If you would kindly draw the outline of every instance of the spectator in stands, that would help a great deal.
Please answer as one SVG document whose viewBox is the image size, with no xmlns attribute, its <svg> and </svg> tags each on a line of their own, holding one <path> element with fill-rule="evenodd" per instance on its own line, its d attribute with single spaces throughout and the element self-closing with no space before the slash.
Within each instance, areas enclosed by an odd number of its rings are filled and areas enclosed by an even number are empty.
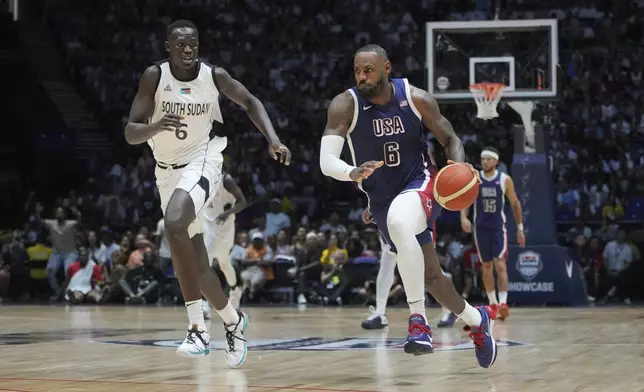
<svg viewBox="0 0 644 392">
<path fill-rule="evenodd" d="M 90 230 L 87 234 L 87 248 L 90 254 L 90 258 L 97 263 L 102 264 L 105 263 L 101 261 L 101 254 L 97 236 L 96 232 L 94 230 Z"/>
<path fill-rule="evenodd" d="M 630 274 L 630 267 L 633 260 L 632 248 L 626 241 L 626 234 L 624 230 L 618 230 L 617 239 L 607 243 L 603 253 L 603 257 L 607 275 L 603 286 L 603 290 L 600 290 L 600 295 L 606 294 L 609 298 L 617 295 L 627 304 L 631 304 L 632 290 L 632 277 Z"/>
<path fill-rule="evenodd" d="M 78 260 L 72 263 L 67 270 L 67 279 L 63 286 L 65 293 L 65 298 L 73 304 L 79 304 L 85 302 L 99 303 L 101 292 L 99 285 L 104 279 L 102 271 L 99 265 L 90 259 L 89 250 L 85 247 L 78 248 Z"/>
<path fill-rule="evenodd" d="M 290 240 L 288 235 L 288 231 L 285 229 L 281 229 L 278 234 L 276 238 L 276 243 L 274 253 L 275 257 L 282 256 L 294 256 L 294 247 L 290 244 Z"/>
<path fill-rule="evenodd" d="M 28 297 L 29 289 L 29 275 L 27 265 L 29 258 L 23 242 L 23 235 L 19 230 L 14 230 L 12 234 L 12 238 L 11 242 L 3 247 L 0 262 L 0 305 L 4 302 L 8 296 L 23 300 Z"/>
<path fill-rule="evenodd" d="M 119 285 L 123 291 L 126 304 L 138 304 L 153 303 L 160 299 L 160 292 L 165 284 L 165 276 L 159 267 L 159 261 L 155 252 L 148 248 L 145 251 L 142 258 L 142 264 L 127 271 L 124 277 L 119 280 Z"/>
<path fill-rule="evenodd" d="M 146 238 L 145 233 L 140 233 L 136 235 L 135 244 L 135 249 L 130 254 L 128 262 L 128 268 L 133 269 L 143 265 L 143 257 L 146 252 L 152 252 L 156 250 L 154 244 Z"/>
<path fill-rule="evenodd" d="M 59 298 L 61 293 L 60 287 L 58 283 L 57 272 L 62 267 L 66 272 L 72 263 L 77 259 L 76 246 L 76 235 L 78 222 L 81 220 L 80 211 L 74 206 L 71 212 L 76 216 L 76 220 L 67 220 L 65 210 L 62 206 L 56 208 L 55 219 L 48 219 L 42 220 L 40 216 L 42 212 L 42 205 L 37 204 L 36 217 L 37 221 L 42 222 L 49 232 L 52 244 L 52 254 L 47 266 L 47 275 L 51 289 L 54 293 L 52 299 Z"/>
<path fill-rule="evenodd" d="M 322 267 L 320 262 L 321 250 L 317 243 L 317 236 L 315 232 L 308 232 L 305 237 L 305 242 L 303 247 L 296 251 L 296 259 L 297 263 L 293 275 L 297 277 L 298 286 L 297 287 L 297 303 L 302 305 L 307 303 L 307 296 L 311 290 L 321 298 L 323 303 L 328 303 L 329 295 L 325 287 L 321 282 Z"/>
<path fill-rule="evenodd" d="M 36 236 L 34 244 L 27 248 L 27 253 L 29 257 L 28 266 L 30 276 L 32 285 L 31 290 L 32 293 L 37 292 L 41 294 L 48 293 L 49 291 L 49 286 L 47 282 L 46 266 L 51 256 L 52 251 L 51 247 L 47 246 L 45 242 L 45 234 L 41 231 Z"/>
<path fill-rule="evenodd" d="M 242 270 L 241 275 L 243 283 L 243 289 L 248 295 L 248 300 L 255 300 L 256 295 L 266 282 L 274 279 L 273 268 L 273 255 L 270 249 L 265 243 L 263 233 L 256 232 L 251 235 L 251 243 L 247 250 L 247 258 L 244 262 L 245 269 Z"/>
<path fill-rule="evenodd" d="M 263 233 L 266 237 L 276 235 L 278 234 L 279 230 L 291 227 L 291 218 L 286 214 L 282 211 L 282 207 L 280 199 L 275 198 L 270 200 L 269 207 L 269 212 L 266 213 L 265 216 L 266 227 Z"/>
<path fill-rule="evenodd" d="M 335 233 L 346 233 L 347 229 L 344 225 L 340 223 L 340 218 L 338 212 L 332 212 L 329 217 L 328 222 L 322 225 L 319 230 L 324 233 L 328 232 Z"/>
<path fill-rule="evenodd" d="M 615 197 L 616 196 L 611 196 L 608 202 L 603 206 L 602 211 L 602 219 L 616 220 L 621 219 L 625 213 L 624 208 L 619 198 Z"/>
<path fill-rule="evenodd" d="M 598 290 L 602 281 L 606 275 L 603 258 L 602 242 L 599 238 L 593 237 L 590 241 L 587 254 L 587 264 L 582 266 L 584 270 L 584 274 L 587 284 L 588 299 L 591 301 L 596 301 Z"/>
<path fill-rule="evenodd" d="M 110 229 L 104 227 L 101 231 L 101 245 L 98 252 L 98 262 L 104 264 L 110 269 L 112 265 L 112 256 L 115 252 L 120 250 L 120 244 L 114 243 L 114 235 Z"/>
</svg>

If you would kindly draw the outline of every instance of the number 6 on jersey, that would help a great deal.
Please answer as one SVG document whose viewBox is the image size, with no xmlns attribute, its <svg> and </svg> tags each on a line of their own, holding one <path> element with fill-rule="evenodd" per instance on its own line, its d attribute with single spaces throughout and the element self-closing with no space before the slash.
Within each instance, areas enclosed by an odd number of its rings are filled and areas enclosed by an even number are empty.
<svg viewBox="0 0 644 392">
<path fill-rule="evenodd" d="M 400 162 L 399 144 L 396 142 L 388 142 L 383 145 L 384 151 L 384 161 L 387 166 L 392 167 L 399 166 Z"/>
</svg>

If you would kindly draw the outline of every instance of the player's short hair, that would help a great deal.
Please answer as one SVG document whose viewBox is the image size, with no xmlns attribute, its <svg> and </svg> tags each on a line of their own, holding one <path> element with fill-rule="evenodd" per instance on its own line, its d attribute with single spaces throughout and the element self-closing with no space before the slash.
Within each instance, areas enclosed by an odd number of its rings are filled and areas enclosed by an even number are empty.
<svg viewBox="0 0 644 392">
<path fill-rule="evenodd" d="M 192 22 L 188 20 L 180 19 L 182 20 L 177 20 L 172 22 L 167 28 L 166 33 L 167 38 L 168 40 L 171 36 L 174 30 L 181 28 L 191 28 L 197 31 L 197 29 L 196 25 Z"/>
<path fill-rule="evenodd" d="M 368 44 L 358 49 L 355 53 L 355 54 L 368 52 L 375 53 L 386 61 L 388 61 L 389 60 L 387 52 L 384 48 L 378 45 L 374 44 Z"/>
</svg>

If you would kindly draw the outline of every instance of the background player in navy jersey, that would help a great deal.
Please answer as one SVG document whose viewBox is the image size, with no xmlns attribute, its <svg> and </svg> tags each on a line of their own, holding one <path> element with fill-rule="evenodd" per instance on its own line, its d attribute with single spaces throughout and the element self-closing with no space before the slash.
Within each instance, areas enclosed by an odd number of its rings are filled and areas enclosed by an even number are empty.
<svg viewBox="0 0 644 392">
<path fill-rule="evenodd" d="M 505 197 L 509 199 L 517 227 L 517 242 L 522 247 L 526 246 L 522 220 L 522 209 L 514 188 L 514 184 L 510 176 L 497 170 L 499 155 L 498 150 L 492 147 L 485 147 L 481 154 L 482 171 L 479 192 L 474 208 L 474 239 L 479 256 L 483 266 L 483 283 L 492 309 L 493 317 L 498 312 L 499 319 L 504 320 L 509 316 L 509 309 L 507 305 L 508 289 L 508 278 L 506 262 L 508 246 L 505 211 Z M 468 217 L 468 209 L 461 210 L 461 222 L 464 232 L 472 232 L 472 225 Z M 497 301 L 493 268 L 496 268 L 499 296 Z"/>
<path fill-rule="evenodd" d="M 320 164 L 323 173 L 341 181 L 355 181 L 369 198 L 369 208 L 374 221 L 397 257 L 398 269 L 404 284 L 411 314 L 409 319 L 408 336 L 404 346 L 406 353 L 419 355 L 433 352 L 431 330 L 427 323 L 424 298 L 425 286 L 440 303 L 458 315 L 466 324 L 474 343 L 479 364 L 483 367 L 491 367 L 497 356 L 496 343 L 492 336 L 488 307 L 474 308 L 458 294 L 450 280 L 443 275 L 432 241 L 432 233 L 428 226 L 432 213 L 432 174 L 436 169 L 429 164 L 426 144 L 423 137 L 423 124 L 433 133 L 445 148 L 448 159 L 459 162 L 464 160 L 464 150 L 450 123 L 440 113 L 437 102 L 427 92 L 412 86 L 404 79 L 389 79 L 391 67 L 386 51 L 378 45 L 368 45 L 358 50 L 354 57 L 354 74 L 357 85 L 334 98 L 328 109 L 327 124 L 321 141 Z M 339 159 L 346 139 L 348 143 L 353 166 Z"/>
</svg>

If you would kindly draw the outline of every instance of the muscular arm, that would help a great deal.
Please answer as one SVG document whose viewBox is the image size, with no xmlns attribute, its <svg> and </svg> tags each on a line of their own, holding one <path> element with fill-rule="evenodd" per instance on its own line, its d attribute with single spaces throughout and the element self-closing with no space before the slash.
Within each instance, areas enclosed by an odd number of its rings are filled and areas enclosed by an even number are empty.
<svg viewBox="0 0 644 392">
<path fill-rule="evenodd" d="M 279 138 L 276 133 L 264 106 L 258 98 L 251 94 L 245 86 L 230 75 L 226 70 L 217 67 L 213 69 L 213 78 L 216 82 L 219 89 L 224 95 L 240 106 L 246 111 L 248 116 L 254 124 L 266 138 L 272 147 L 279 146 L 280 142 Z"/>
<path fill-rule="evenodd" d="M 411 94 L 413 102 L 415 106 L 421 115 L 424 124 L 438 140 L 445 149 L 446 157 L 450 160 L 457 162 L 464 162 L 465 158 L 465 152 L 461 140 L 456 134 L 451 124 L 440 112 L 439 106 L 437 102 L 427 91 L 411 86 Z"/>
<path fill-rule="evenodd" d="M 236 201 L 235 205 L 229 210 L 225 213 L 231 214 L 235 214 L 241 211 L 247 207 L 247 201 L 242 191 L 233 178 L 227 173 L 224 178 L 223 186 L 235 197 Z"/>
<path fill-rule="evenodd" d="M 334 178 L 341 181 L 351 181 L 350 174 L 355 167 L 348 164 L 340 159 L 346 136 L 353 119 L 354 104 L 353 99 L 348 91 L 336 96 L 331 102 L 328 109 L 327 119 L 327 123 L 322 137 L 320 151 L 320 167 L 323 174 Z"/>
<path fill-rule="evenodd" d="M 522 225 L 523 221 L 522 212 L 522 208 L 515 191 L 514 183 L 510 176 L 506 176 L 505 185 L 505 195 L 508 199 L 510 203 L 513 212 L 513 216 L 519 230 L 522 231 Z"/>
<path fill-rule="evenodd" d="M 154 97 L 157 85 L 160 79 L 160 71 L 158 67 L 154 65 L 147 68 L 142 75 L 137 92 L 131 107 L 127 124 L 125 128 L 125 139 L 129 144 L 134 145 L 143 143 L 157 134 L 159 130 L 147 123 L 149 118 L 152 116 L 154 109 Z"/>
</svg>

